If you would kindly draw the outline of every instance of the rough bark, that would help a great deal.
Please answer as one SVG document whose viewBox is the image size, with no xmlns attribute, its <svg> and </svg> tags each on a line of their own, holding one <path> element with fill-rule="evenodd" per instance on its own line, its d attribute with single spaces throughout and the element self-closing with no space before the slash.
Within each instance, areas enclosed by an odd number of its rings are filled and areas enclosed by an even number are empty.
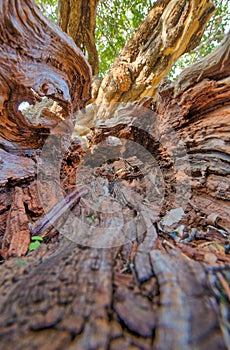
<svg viewBox="0 0 230 350">
<path fill-rule="evenodd" d="M 95 42 L 96 13 L 97 7 L 99 0 L 80 0 L 76 1 L 66 0 L 59 0 L 59 25 L 63 31 L 67 33 L 71 37 L 72 37 L 77 46 L 88 56 L 88 61 L 92 69 L 93 75 L 97 75 L 99 71 L 99 65 L 98 54 Z"/>
<path fill-rule="evenodd" d="M 93 218 L 96 230 L 89 229 L 91 233 L 84 242 L 79 232 L 77 237 L 83 245 L 118 245 L 118 248 L 90 248 L 62 239 L 57 243 L 42 246 L 23 260 L 8 260 L 1 271 L 2 291 L 1 349 L 9 348 L 76 349 L 228 349 L 229 339 L 227 334 L 229 258 L 224 249 L 230 240 L 226 230 L 229 226 L 229 160 L 229 132 L 227 128 L 229 124 L 229 36 L 221 47 L 207 59 L 208 64 L 205 69 L 205 60 L 184 72 L 174 85 L 161 85 L 156 103 L 151 99 L 142 100 L 141 107 L 146 113 L 140 116 L 140 105 L 126 107 L 120 110 L 114 118 L 109 120 L 95 130 L 93 159 L 96 165 L 98 156 L 102 165 L 95 168 L 85 155 L 78 165 L 79 176 L 83 177 L 86 186 L 90 185 L 89 194 L 84 194 L 73 211 L 80 218 Z M 173 183 L 183 181 L 184 175 L 175 171 L 175 160 L 170 157 L 175 144 L 169 136 L 172 126 L 186 144 L 190 159 L 192 188 L 183 218 L 168 228 L 164 223 L 165 213 L 174 206 Z M 132 155 L 127 140 L 122 146 L 123 160 L 113 159 L 113 153 L 109 151 L 111 159 L 107 168 L 108 145 L 101 144 L 102 140 L 112 136 L 118 139 L 134 140 L 153 154 L 164 175 L 166 191 L 165 200 L 160 209 L 156 206 L 157 184 L 151 191 L 145 192 L 150 168 L 153 176 L 156 164 L 146 163 L 142 155 Z M 69 184 L 77 165 L 70 164 L 76 157 L 64 161 L 65 174 L 69 174 Z M 120 238 L 126 237 L 126 244 L 120 246 L 112 230 L 115 221 L 117 231 L 123 232 Z M 86 204 L 93 198 L 97 204 L 96 212 Z M 116 203 L 117 208 L 112 217 L 104 209 L 113 208 Z M 17 269 L 12 281 L 11 269 Z M 179 229 L 183 224 L 185 229 L 183 233 Z M 100 236 L 100 227 L 106 233 Z M 202 99 L 202 91 L 205 91 L 206 97 Z M 207 135 L 199 136 L 205 129 Z M 221 219 L 218 224 L 215 220 L 217 216 Z"/>
<path fill-rule="evenodd" d="M 186 144 L 191 164 L 192 186 L 194 190 L 193 202 L 195 206 L 208 215 L 214 212 L 217 216 L 222 217 L 226 222 L 224 227 L 229 228 L 229 156 L 230 152 L 229 145 L 229 136 L 230 114 L 229 108 L 230 96 L 229 82 L 230 70 L 230 35 L 228 34 L 220 47 L 207 57 L 183 72 L 175 84 L 173 90 L 169 87 L 159 93 L 158 105 L 158 109 L 163 118 L 159 122 L 165 134 L 165 129 L 170 125 L 179 132 L 181 138 Z"/>
<path fill-rule="evenodd" d="M 108 102 L 125 102 L 134 101 L 145 96 L 154 97 L 158 86 L 161 80 L 169 71 L 172 66 L 182 54 L 191 50 L 198 44 L 202 36 L 207 22 L 214 10 L 213 5 L 208 1 L 183 1 L 168 1 L 157 1 L 155 5 L 134 35 L 126 45 L 102 82 L 96 102 L 100 105 L 104 105 Z"/>
<path fill-rule="evenodd" d="M 0 270 L 1 315 L 0 326 L 0 349 L 154 349 L 160 350 L 215 349 L 228 349 L 230 345 L 228 327 L 230 290 L 228 285 L 229 279 L 229 164 L 230 74 L 229 35 L 218 50 L 183 73 L 174 85 L 164 81 L 159 88 L 156 99 L 144 98 L 136 103 L 121 105 L 110 119 L 96 126 L 92 136 L 90 149 L 84 151 L 78 138 L 68 143 L 68 132 L 54 132 L 46 143 L 52 152 L 52 139 L 55 147 L 60 144 L 64 149 L 62 162 L 57 148 L 53 162 L 40 151 L 21 152 L 20 156 L 2 150 L 0 189 L 0 219 L 1 261 L 9 255 L 20 255 L 24 253 L 28 233 L 43 235 L 44 243 L 35 251 L 22 258 L 6 260 Z M 79 227 L 67 225 L 69 232 L 61 230 L 68 218 L 68 210 L 81 221 Z M 37 180 L 35 174 L 40 166 L 41 176 Z M 62 201 L 58 202 L 58 193 L 62 193 Z M 44 208 L 44 196 L 49 208 Z M 89 77 L 86 73 L 84 80 L 88 82 Z M 53 187 L 48 186 L 51 177 Z"/>
<path fill-rule="evenodd" d="M 21 102 L 27 101 L 32 105 L 42 97 L 46 96 L 58 102 L 62 108 L 61 117 L 69 117 L 71 113 L 84 105 L 89 98 L 90 82 L 90 68 L 80 50 L 76 47 L 71 39 L 66 35 L 53 23 L 43 16 L 41 12 L 35 4 L 29 0 L 21 1 L 2 1 L 0 3 L 0 47 L 1 63 L 0 72 L 1 100 L 0 109 L 1 119 L 0 123 L 1 131 L 1 143 L 6 149 L 16 143 L 15 148 L 29 149 L 41 147 L 44 140 L 49 134 L 49 128 L 45 127 L 32 125 L 26 120 L 18 109 Z"/>
</svg>

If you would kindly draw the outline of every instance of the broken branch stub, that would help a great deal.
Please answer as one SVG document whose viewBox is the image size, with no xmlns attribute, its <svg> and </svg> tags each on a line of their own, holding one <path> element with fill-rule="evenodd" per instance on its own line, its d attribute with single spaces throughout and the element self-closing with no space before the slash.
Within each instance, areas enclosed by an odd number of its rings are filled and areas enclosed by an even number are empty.
<svg viewBox="0 0 230 350">
<path fill-rule="evenodd" d="M 58 27 L 42 14 L 38 7 L 33 1 L 25 0 L 0 0 L 0 7 L 0 85 L 1 89 L 0 98 L 0 111 L 1 119 L 0 123 L 1 133 L 1 138 L 0 142 L 6 145 L 7 142 L 19 144 L 19 148 L 24 149 L 41 147 L 45 136 L 49 133 L 49 128 L 45 127 L 32 125 L 26 120 L 18 109 L 19 105 L 25 101 L 33 104 L 45 96 L 57 101 L 63 109 L 63 116 L 66 118 L 85 104 L 90 96 L 91 69 L 81 51 L 75 45 L 72 39 L 62 32 Z"/>
</svg>

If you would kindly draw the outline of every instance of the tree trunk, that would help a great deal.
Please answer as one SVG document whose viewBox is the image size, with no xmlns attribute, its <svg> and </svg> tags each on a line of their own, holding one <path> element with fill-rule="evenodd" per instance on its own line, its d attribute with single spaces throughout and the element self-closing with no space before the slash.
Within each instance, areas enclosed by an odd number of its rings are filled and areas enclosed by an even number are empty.
<svg viewBox="0 0 230 350">
<path fill-rule="evenodd" d="M 70 139 L 73 129 L 69 120 L 47 127 L 43 140 L 38 142 L 41 131 L 36 125 L 37 140 L 28 136 L 33 124 L 22 124 L 23 115 L 15 109 L 18 114 L 11 114 L 13 104 L 23 101 L 22 91 L 26 91 L 25 96 L 45 95 L 59 101 L 63 110 L 62 119 L 85 103 L 89 95 L 90 71 L 85 59 L 68 38 L 53 27 L 48 31 L 44 24 L 51 25 L 29 1 L 11 6 L 7 2 L 1 2 L 1 23 L 8 23 L 1 31 L 2 48 L 1 83 L 4 88 L 2 92 L 1 190 L 0 225 L 2 265 L 0 271 L 1 291 L 0 349 L 163 349 L 228 349 L 230 345 L 228 330 L 229 274 L 229 183 L 230 173 L 229 150 L 230 94 L 230 34 L 215 52 L 182 73 L 174 84 L 164 79 L 155 97 L 145 97 L 134 103 L 118 104 L 108 120 L 96 122 L 88 149 L 84 149 L 77 138 Z M 25 65 L 49 65 L 45 82 L 56 89 L 41 90 L 44 85 L 43 77 L 33 69 L 33 84 L 27 74 L 12 74 L 17 50 L 5 33 L 14 31 L 8 19 L 12 17 L 15 31 L 18 17 L 11 11 L 15 8 L 42 20 L 43 27 L 39 27 L 41 37 L 43 33 L 61 36 L 63 46 L 69 49 L 68 61 L 63 62 L 65 69 L 59 69 L 46 57 L 56 57 L 64 52 L 53 44 L 46 47 L 46 56 L 42 58 L 32 49 L 33 56 L 25 55 Z M 44 242 L 38 249 L 20 258 L 25 253 L 30 235 L 42 235 Z M 46 109 L 43 113 L 52 119 L 57 113 Z M 26 41 L 21 37 L 24 53 L 30 52 Z M 80 87 L 76 90 L 75 82 L 76 76 Z M 11 53 L 12 61 L 6 59 Z M 39 48 L 40 42 L 33 46 Z"/>
<path fill-rule="evenodd" d="M 88 61 L 92 69 L 93 75 L 97 75 L 99 71 L 99 65 L 98 54 L 95 42 L 96 13 L 97 7 L 99 0 L 79 0 L 75 1 L 67 0 L 59 0 L 59 24 L 62 30 L 72 37 L 77 46 L 88 56 Z"/>
</svg>

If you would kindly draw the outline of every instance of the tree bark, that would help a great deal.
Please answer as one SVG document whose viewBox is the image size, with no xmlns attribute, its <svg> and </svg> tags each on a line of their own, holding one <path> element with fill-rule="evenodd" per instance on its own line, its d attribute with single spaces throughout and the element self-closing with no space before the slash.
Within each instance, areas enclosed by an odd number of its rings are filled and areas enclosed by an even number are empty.
<svg viewBox="0 0 230 350">
<path fill-rule="evenodd" d="M 96 13 L 97 7 L 99 0 L 79 0 L 75 1 L 67 0 L 59 0 L 59 25 L 63 31 L 67 33 L 71 37 L 72 37 L 77 46 L 88 56 L 88 61 L 92 69 L 93 75 L 98 75 L 99 71 L 99 65 L 98 54 L 95 42 Z"/>
<path fill-rule="evenodd" d="M 158 86 L 163 77 L 168 73 L 172 66 L 182 54 L 191 50 L 197 46 L 203 34 L 207 22 L 214 10 L 212 3 L 208 1 L 170 1 L 157 1 L 156 3 L 134 35 L 125 46 L 105 77 L 101 85 L 96 102 L 98 105 L 116 102 L 128 102 L 136 100 L 146 96 L 154 97 Z M 106 117 L 109 117 L 107 112 Z"/>
<path fill-rule="evenodd" d="M 1 129 L 0 142 L 6 149 L 16 143 L 20 149 L 35 149 L 42 146 L 44 139 L 49 135 L 49 128 L 30 124 L 18 109 L 20 103 L 26 101 L 33 104 L 45 96 L 57 101 L 63 107 L 61 116 L 66 118 L 85 104 L 90 95 L 90 68 L 80 50 L 76 47 L 71 39 L 66 35 L 53 23 L 43 16 L 39 8 L 30 1 L 18 1 L 0 1 L 0 15 L 1 27 L 0 42 L 1 66 L 0 70 L 1 100 L 0 109 L 1 119 L 0 123 Z"/>
<path fill-rule="evenodd" d="M 1 260 L 6 259 L 0 270 L 1 292 L 0 349 L 144 349 L 178 349 L 228 349 L 230 344 L 228 331 L 229 275 L 229 179 L 230 175 L 229 148 L 230 97 L 230 34 L 216 51 L 181 74 L 175 84 L 163 80 L 155 97 L 143 98 L 135 103 L 119 104 L 110 118 L 94 127 L 90 149 L 84 150 L 78 139 L 69 140 L 68 123 L 64 123 L 68 131 L 62 130 L 63 122 L 53 129 L 48 129 L 51 134 L 41 150 L 31 148 L 38 144 L 29 140 L 24 146 L 18 134 L 8 127 L 12 119 L 6 107 L 2 119 L 4 123 L 3 136 L 8 142 L 8 151 L 1 149 L 0 215 Z M 80 93 L 74 90 L 70 74 L 68 82 L 70 100 L 61 100 L 64 109 L 69 116 L 71 100 L 75 111 L 80 104 L 78 99 L 81 93 L 87 100 L 90 75 L 89 68 L 82 55 L 71 46 L 71 55 L 64 71 L 69 73 L 73 68 L 85 87 L 81 86 Z M 22 256 L 29 234 L 43 236 L 44 243 L 25 257 L 6 260 L 7 256 Z M 20 86 L 36 88 L 25 80 L 16 80 L 6 75 L 7 69 L 3 63 L 2 68 L 9 87 Z M 1 1 L 1 23 L 5 23 L 12 8 Z M 11 101 L 11 95 L 5 88 L 2 101 Z M 1 60 L 14 67 L 12 62 L 5 59 L 6 52 Z M 23 10 L 32 4 L 25 0 Z M 53 74 L 46 79 L 53 83 Z M 61 71 L 54 69 L 55 74 L 62 75 Z M 66 222 L 72 213 L 72 222 Z M 59 33 L 69 44 L 67 37 Z M 55 149 L 55 157 L 49 157 Z M 63 200 L 58 201 L 60 192 Z M 76 228 L 76 218 L 80 223 Z"/>
</svg>

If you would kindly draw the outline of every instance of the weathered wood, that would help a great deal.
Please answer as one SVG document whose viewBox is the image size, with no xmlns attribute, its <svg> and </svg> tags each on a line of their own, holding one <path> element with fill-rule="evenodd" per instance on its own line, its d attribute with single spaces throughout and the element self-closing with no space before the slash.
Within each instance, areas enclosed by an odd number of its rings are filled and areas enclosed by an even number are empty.
<svg viewBox="0 0 230 350">
<path fill-rule="evenodd" d="M 2 247 L 2 251 L 4 255 L 13 256 L 22 256 L 26 254 L 30 241 L 30 231 L 28 226 L 29 222 L 27 214 L 25 208 L 23 200 L 23 190 L 19 187 L 15 187 L 13 195 L 13 201 L 7 220 L 7 224 L 5 233 L 3 238 Z M 17 232 L 17 234 L 14 233 Z"/>
<path fill-rule="evenodd" d="M 113 117 L 95 128 L 90 149 L 82 152 L 78 143 L 67 149 L 60 169 L 51 164 L 49 175 L 57 180 L 63 194 L 67 192 L 70 202 L 63 201 L 57 204 L 44 182 L 42 191 L 46 192 L 51 210 L 51 223 L 55 226 L 55 221 L 66 208 L 72 207 L 72 213 L 80 222 L 79 226 L 69 224 L 66 237 L 60 234 L 48 244 L 42 244 L 38 249 L 22 259 L 9 259 L 1 266 L 0 273 L 0 339 L 0 349 L 114 349 L 155 349 L 159 350 L 172 349 L 228 349 L 230 345 L 228 332 L 229 302 L 229 214 L 229 106 L 230 102 L 229 83 L 229 36 L 215 53 L 183 73 L 175 84 L 161 84 L 155 101 L 151 98 L 143 99 L 134 104 L 120 105 Z M 25 229 L 28 238 L 27 224 L 37 220 L 37 234 L 42 226 L 49 229 L 50 223 L 45 219 L 34 179 L 34 162 L 26 158 L 25 153 L 18 158 L 12 156 L 16 165 L 21 158 L 27 169 L 19 168 L 17 175 L 14 170 L 8 171 L 8 162 L 3 163 L 3 185 L 1 189 L 0 217 L 6 219 L 7 213 L 9 224 L 0 226 L 1 237 L 4 231 L 4 246 L 12 243 L 12 250 L 20 236 L 19 228 Z M 171 209 L 177 206 L 181 214 L 180 218 L 174 216 L 169 228 L 165 223 Z M 87 187 L 89 191 L 78 201 L 79 193 L 73 189 L 80 184 Z M 191 190 L 175 191 L 186 185 L 185 178 L 191 182 Z M 35 161 L 39 161 L 40 153 L 27 152 Z M 171 5 L 178 2 L 159 2 L 157 6 Z M 209 16 L 210 4 L 203 20 Z M 18 242 L 18 250 L 25 247 Z M 200 2 L 202 12 L 204 3 Z M 49 164 L 47 157 L 45 165 Z"/>
<path fill-rule="evenodd" d="M 179 134 L 180 138 L 186 146 L 190 161 L 191 181 L 193 195 L 191 199 L 191 203 L 196 209 L 209 215 L 213 213 L 226 220 L 225 227 L 229 227 L 229 195 L 230 155 L 229 140 L 230 110 L 229 111 L 230 99 L 230 82 L 229 78 L 230 74 L 230 35 L 228 34 L 218 49 L 204 59 L 183 72 L 176 82 L 174 86 L 163 89 L 159 93 L 156 109 L 160 117 L 158 124 L 160 133 L 163 139 L 169 136 L 171 127 Z M 171 145 L 171 150 L 178 145 Z"/>
<path fill-rule="evenodd" d="M 150 253 L 154 276 L 150 277 L 145 281 L 136 286 L 134 277 L 129 269 L 122 273 L 123 263 L 118 251 L 107 249 L 80 249 L 73 244 L 62 243 L 64 250 L 54 252 L 52 256 L 39 263 L 39 253 L 37 259 L 37 266 L 30 271 L 32 265 L 31 256 L 28 261 L 29 266 L 19 269 L 9 292 L 7 283 L 10 277 L 6 269 L 0 271 L 2 282 L 6 289 L 2 299 L 7 301 L 1 307 L 1 340 L 0 348 L 19 349 L 20 345 L 26 348 L 54 348 L 65 345 L 66 349 L 78 348 L 83 349 L 100 348 L 104 349 L 109 346 L 114 349 L 123 348 L 165 349 L 166 344 L 168 349 L 192 349 L 197 348 L 204 349 L 210 346 L 220 349 L 227 349 L 221 334 L 217 302 L 214 297 L 210 298 L 210 292 L 213 296 L 213 290 L 207 282 L 207 271 L 199 264 L 176 253 L 153 249 Z M 49 342 L 50 337 L 55 339 L 55 346 Z M 17 261 L 12 264 L 16 267 Z M 216 277 L 213 281 L 217 282 Z"/>
<path fill-rule="evenodd" d="M 0 187 L 5 187 L 9 185 L 15 185 L 23 181 L 28 181 L 31 179 L 35 178 L 36 170 L 35 162 L 33 160 L 26 157 L 18 156 L 5 151 L 2 149 L 0 149 Z"/>
<path fill-rule="evenodd" d="M 204 349 L 210 347 L 222 349 L 226 349 L 226 343 L 217 335 L 220 330 L 220 326 L 216 309 L 218 306 L 216 300 L 210 297 L 208 292 L 209 288 L 207 284 L 207 276 L 204 269 L 200 264 L 192 262 L 174 251 L 168 254 L 158 250 L 153 250 L 150 254 L 154 272 L 157 276 L 160 290 L 160 309 L 158 314 L 156 336 L 154 345 L 154 349 L 193 349 L 197 348 Z"/>
<path fill-rule="evenodd" d="M 207 217 L 213 212 L 222 219 L 224 227 L 228 228 L 230 223 L 229 218 L 229 186 L 230 164 L 229 134 L 230 114 L 229 110 L 230 98 L 230 84 L 229 77 L 230 57 L 229 53 L 230 41 L 230 35 L 227 35 L 221 46 L 205 59 L 184 71 L 178 79 L 175 84 L 162 84 L 159 89 L 156 103 L 148 99 L 144 102 L 149 106 L 150 110 L 143 108 L 143 103 L 139 105 L 126 105 L 118 104 L 114 118 L 109 119 L 96 128 L 92 142 L 100 144 L 109 135 L 133 141 L 144 146 L 155 158 L 160 165 L 165 175 L 165 189 L 172 193 L 167 198 L 167 205 L 173 197 L 171 184 L 175 181 L 179 183 L 189 178 L 192 189 L 189 201 L 191 206 L 196 210 L 203 212 Z M 176 161 L 183 157 L 184 163 L 176 169 Z"/>
<path fill-rule="evenodd" d="M 41 97 L 46 96 L 58 102 L 62 108 L 63 118 L 69 117 L 71 113 L 84 105 L 89 98 L 90 82 L 90 68 L 80 50 L 75 46 L 74 42 L 53 23 L 43 15 L 34 2 L 28 0 L 18 1 L 1 0 L 0 5 L 0 51 L 1 61 L 0 74 L 1 98 L 0 109 L 1 119 L 0 123 L 1 131 L 1 143 L 6 147 L 13 147 L 13 144 L 18 144 L 21 149 L 37 148 L 42 146 L 44 139 L 49 135 L 49 128 L 32 125 L 26 120 L 18 109 L 21 102 L 27 101 L 32 105 Z"/>
<path fill-rule="evenodd" d="M 55 205 L 46 213 L 45 217 L 43 217 L 38 221 L 37 221 L 31 229 L 31 235 L 34 236 L 40 235 L 38 236 L 44 237 L 51 229 L 52 231 L 53 226 L 57 227 L 62 225 L 63 223 L 64 218 L 65 214 L 68 210 L 71 210 L 79 201 L 82 195 L 84 195 L 88 192 L 87 188 L 78 188 L 65 197 L 59 202 Z M 62 221 L 59 224 L 58 221 Z"/>
</svg>

